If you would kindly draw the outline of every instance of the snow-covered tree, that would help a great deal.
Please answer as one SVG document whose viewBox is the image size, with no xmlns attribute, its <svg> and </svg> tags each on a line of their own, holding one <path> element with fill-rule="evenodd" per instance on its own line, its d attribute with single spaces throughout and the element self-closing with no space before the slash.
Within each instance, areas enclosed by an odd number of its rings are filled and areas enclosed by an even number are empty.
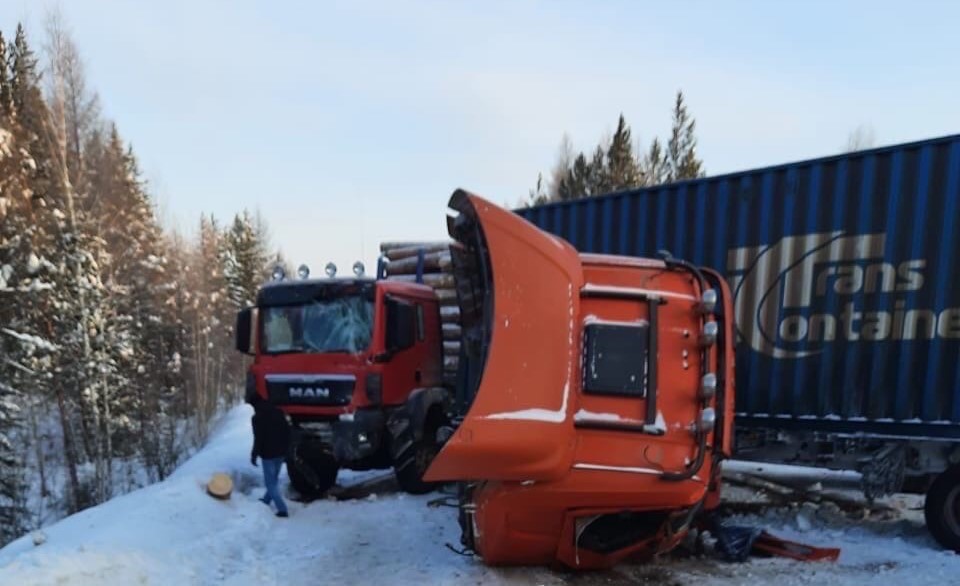
<svg viewBox="0 0 960 586">
<path fill-rule="evenodd" d="M 237 307 L 250 302 L 266 271 L 266 223 L 244 212 L 226 232 L 204 218 L 196 244 L 163 232 L 132 148 L 123 141 L 117 128 L 99 117 L 95 93 L 86 88 L 79 53 L 60 22 L 54 18 L 48 28 L 46 83 L 42 83 L 37 59 L 21 26 L 8 50 L 0 37 L 0 544 L 29 528 L 57 516 L 103 501 L 116 493 L 117 465 L 140 461 L 152 478 L 164 478 L 178 462 L 187 444 L 202 441 L 217 410 L 237 399 L 243 378 L 243 358 L 232 349 L 232 322 Z M 23 504 L 25 473 L 35 474 L 41 501 Z"/>
<path fill-rule="evenodd" d="M 22 400 L 22 395 L 12 387 L 0 381 L 0 545 L 17 537 L 23 532 L 26 523 L 25 496 L 25 487 L 21 454 L 22 450 L 18 449 L 21 421 L 19 404 Z"/>
<path fill-rule="evenodd" d="M 20 159 L 12 130 L 13 119 L 5 40 L 0 34 L 0 324 L 6 332 L 0 332 L 0 353 L 5 359 L 0 362 L 0 545 L 16 537 L 23 531 L 25 522 L 22 450 L 18 448 L 22 431 L 22 415 L 20 405 L 24 398 L 13 385 L 19 378 L 15 369 L 22 366 L 17 361 L 22 352 L 20 339 L 16 338 L 17 317 L 12 310 L 15 305 L 13 300 L 16 293 L 12 263 L 24 247 L 21 233 L 23 229 L 24 181 Z"/>
<path fill-rule="evenodd" d="M 255 303 L 256 292 L 263 282 L 267 269 L 267 244 L 262 230 L 258 230 L 257 223 L 249 212 L 245 210 L 240 214 L 236 215 L 232 224 L 225 235 L 223 252 L 224 273 L 230 298 L 236 309 L 251 306 Z"/>
</svg>

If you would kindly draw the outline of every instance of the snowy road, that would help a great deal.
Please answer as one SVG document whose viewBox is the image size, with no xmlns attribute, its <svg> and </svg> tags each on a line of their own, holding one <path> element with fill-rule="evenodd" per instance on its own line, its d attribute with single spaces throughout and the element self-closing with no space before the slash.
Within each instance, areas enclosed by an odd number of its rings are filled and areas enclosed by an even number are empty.
<svg viewBox="0 0 960 586">
<path fill-rule="evenodd" d="M 843 548 L 838 564 L 803 564 L 780 560 L 757 560 L 736 566 L 707 559 L 672 558 L 645 565 L 628 565 L 603 573 L 573 574 L 538 568 L 489 569 L 473 559 L 452 553 L 444 543 L 458 544 L 458 530 L 452 509 L 427 507 L 434 495 L 422 497 L 394 494 L 359 501 L 291 503 L 291 519 L 279 520 L 259 501 L 259 471 L 249 466 L 249 411 L 242 406 L 229 413 L 209 444 L 167 480 L 70 517 L 44 530 L 46 542 L 36 547 L 28 536 L 0 550 L 0 585 L 33 585 L 172 584 L 290 585 L 341 584 L 581 584 L 585 586 L 627 584 L 778 584 L 884 584 L 903 581 L 913 586 L 950 584 L 960 576 L 960 556 L 939 551 L 927 535 L 918 512 L 907 509 L 914 501 L 907 501 L 899 519 L 855 524 L 838 513 L 809 509 L 741 519 L 744 524 L 761 525 L 784 537 Z M 202 487 L 213 471 L 233 471 L 238 489 L 230 501 L 218 502 L 205 495 Z"/>
</svg>

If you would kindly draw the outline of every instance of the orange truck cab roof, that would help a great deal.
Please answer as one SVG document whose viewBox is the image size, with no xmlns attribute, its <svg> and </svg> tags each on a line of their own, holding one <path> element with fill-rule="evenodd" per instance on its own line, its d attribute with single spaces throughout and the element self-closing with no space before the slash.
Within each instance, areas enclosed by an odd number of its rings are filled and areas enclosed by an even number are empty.
<svg viewBox="0 0 960 586">
<path fill-rule="evenodd" d="M 427 479 L 462 481 L 461 517 L 465 543 L 491 564 L 563 564 L 575 568 L 605 567 L 629 555 L 652 554 L 675 546 L 697 513 L 715 502 L 719 485 L 718 462 L 729 446 L 733 411 L 732 328 L 723 316 L 732 315 L 726 285 L 716 275 L 678 261 L 579 254 L 568 243 L 477 196 L 458 190 L 449 202 L 455 213 L 447 223 L 454 240 L 453 257 L 464 338 L 459 395 L 463 420 L 428 469 Z"/>
</svg>

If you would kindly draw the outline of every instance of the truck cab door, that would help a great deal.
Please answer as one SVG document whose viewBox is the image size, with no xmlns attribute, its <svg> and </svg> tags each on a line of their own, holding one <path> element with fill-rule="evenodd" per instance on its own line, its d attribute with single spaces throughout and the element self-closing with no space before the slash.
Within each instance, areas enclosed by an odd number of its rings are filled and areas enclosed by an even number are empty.
<svg viewBox="0 0 960 586">
<path fill-rule="evenodd" d="M 419 386 L 417 374 L 420 366 L 416 349 L 417 337 L 415 304 L 410 301 L 391 294 L 383 294 L 384 346 L 386 357 L 382 375 L 383 395 L 383 404 L 392 405 L 401 403 L 412 389 Z"/>
</svg>

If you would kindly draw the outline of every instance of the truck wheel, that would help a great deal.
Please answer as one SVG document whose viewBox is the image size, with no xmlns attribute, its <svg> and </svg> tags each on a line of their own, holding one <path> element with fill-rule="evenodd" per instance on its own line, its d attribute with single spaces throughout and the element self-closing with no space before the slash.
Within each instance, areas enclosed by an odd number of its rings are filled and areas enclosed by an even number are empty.
<svg viewBox="0 0 960 586">
<path fill-rule="evenodd" d="M 338 461 L 329 452 L 318 450 L 301 449 L 299 453 L 287 459 L 287 472 L 292 486 L 303 497 L 309 499 L 319 498 L 335 484 L 339 469 Z"/>
<path fill-rule="evenodd" d="M 405 428 L 396 435 L 393 441 L 398 451 L 394 457 L 394 464 L 396 479 L 401 489 L 410 494 L 424 494 L 437 489 L 437 483 L 424 482 L 423 477 L 440 448 L 436 438 L 436 433 L 443 421 L 443 414 L 438 411 L 433 411 L 428 415 L 420 440 L 414 440 L 412 427 L 407 419 Z"/>
<path fill-rule="evenodd" d="M 924 510 L 926 523 L 929 531 L 942 546 L 960 553 L 960 466 L 954 466 L 941 473 L 935 480 L 927 493 Z"/>
</svg>

